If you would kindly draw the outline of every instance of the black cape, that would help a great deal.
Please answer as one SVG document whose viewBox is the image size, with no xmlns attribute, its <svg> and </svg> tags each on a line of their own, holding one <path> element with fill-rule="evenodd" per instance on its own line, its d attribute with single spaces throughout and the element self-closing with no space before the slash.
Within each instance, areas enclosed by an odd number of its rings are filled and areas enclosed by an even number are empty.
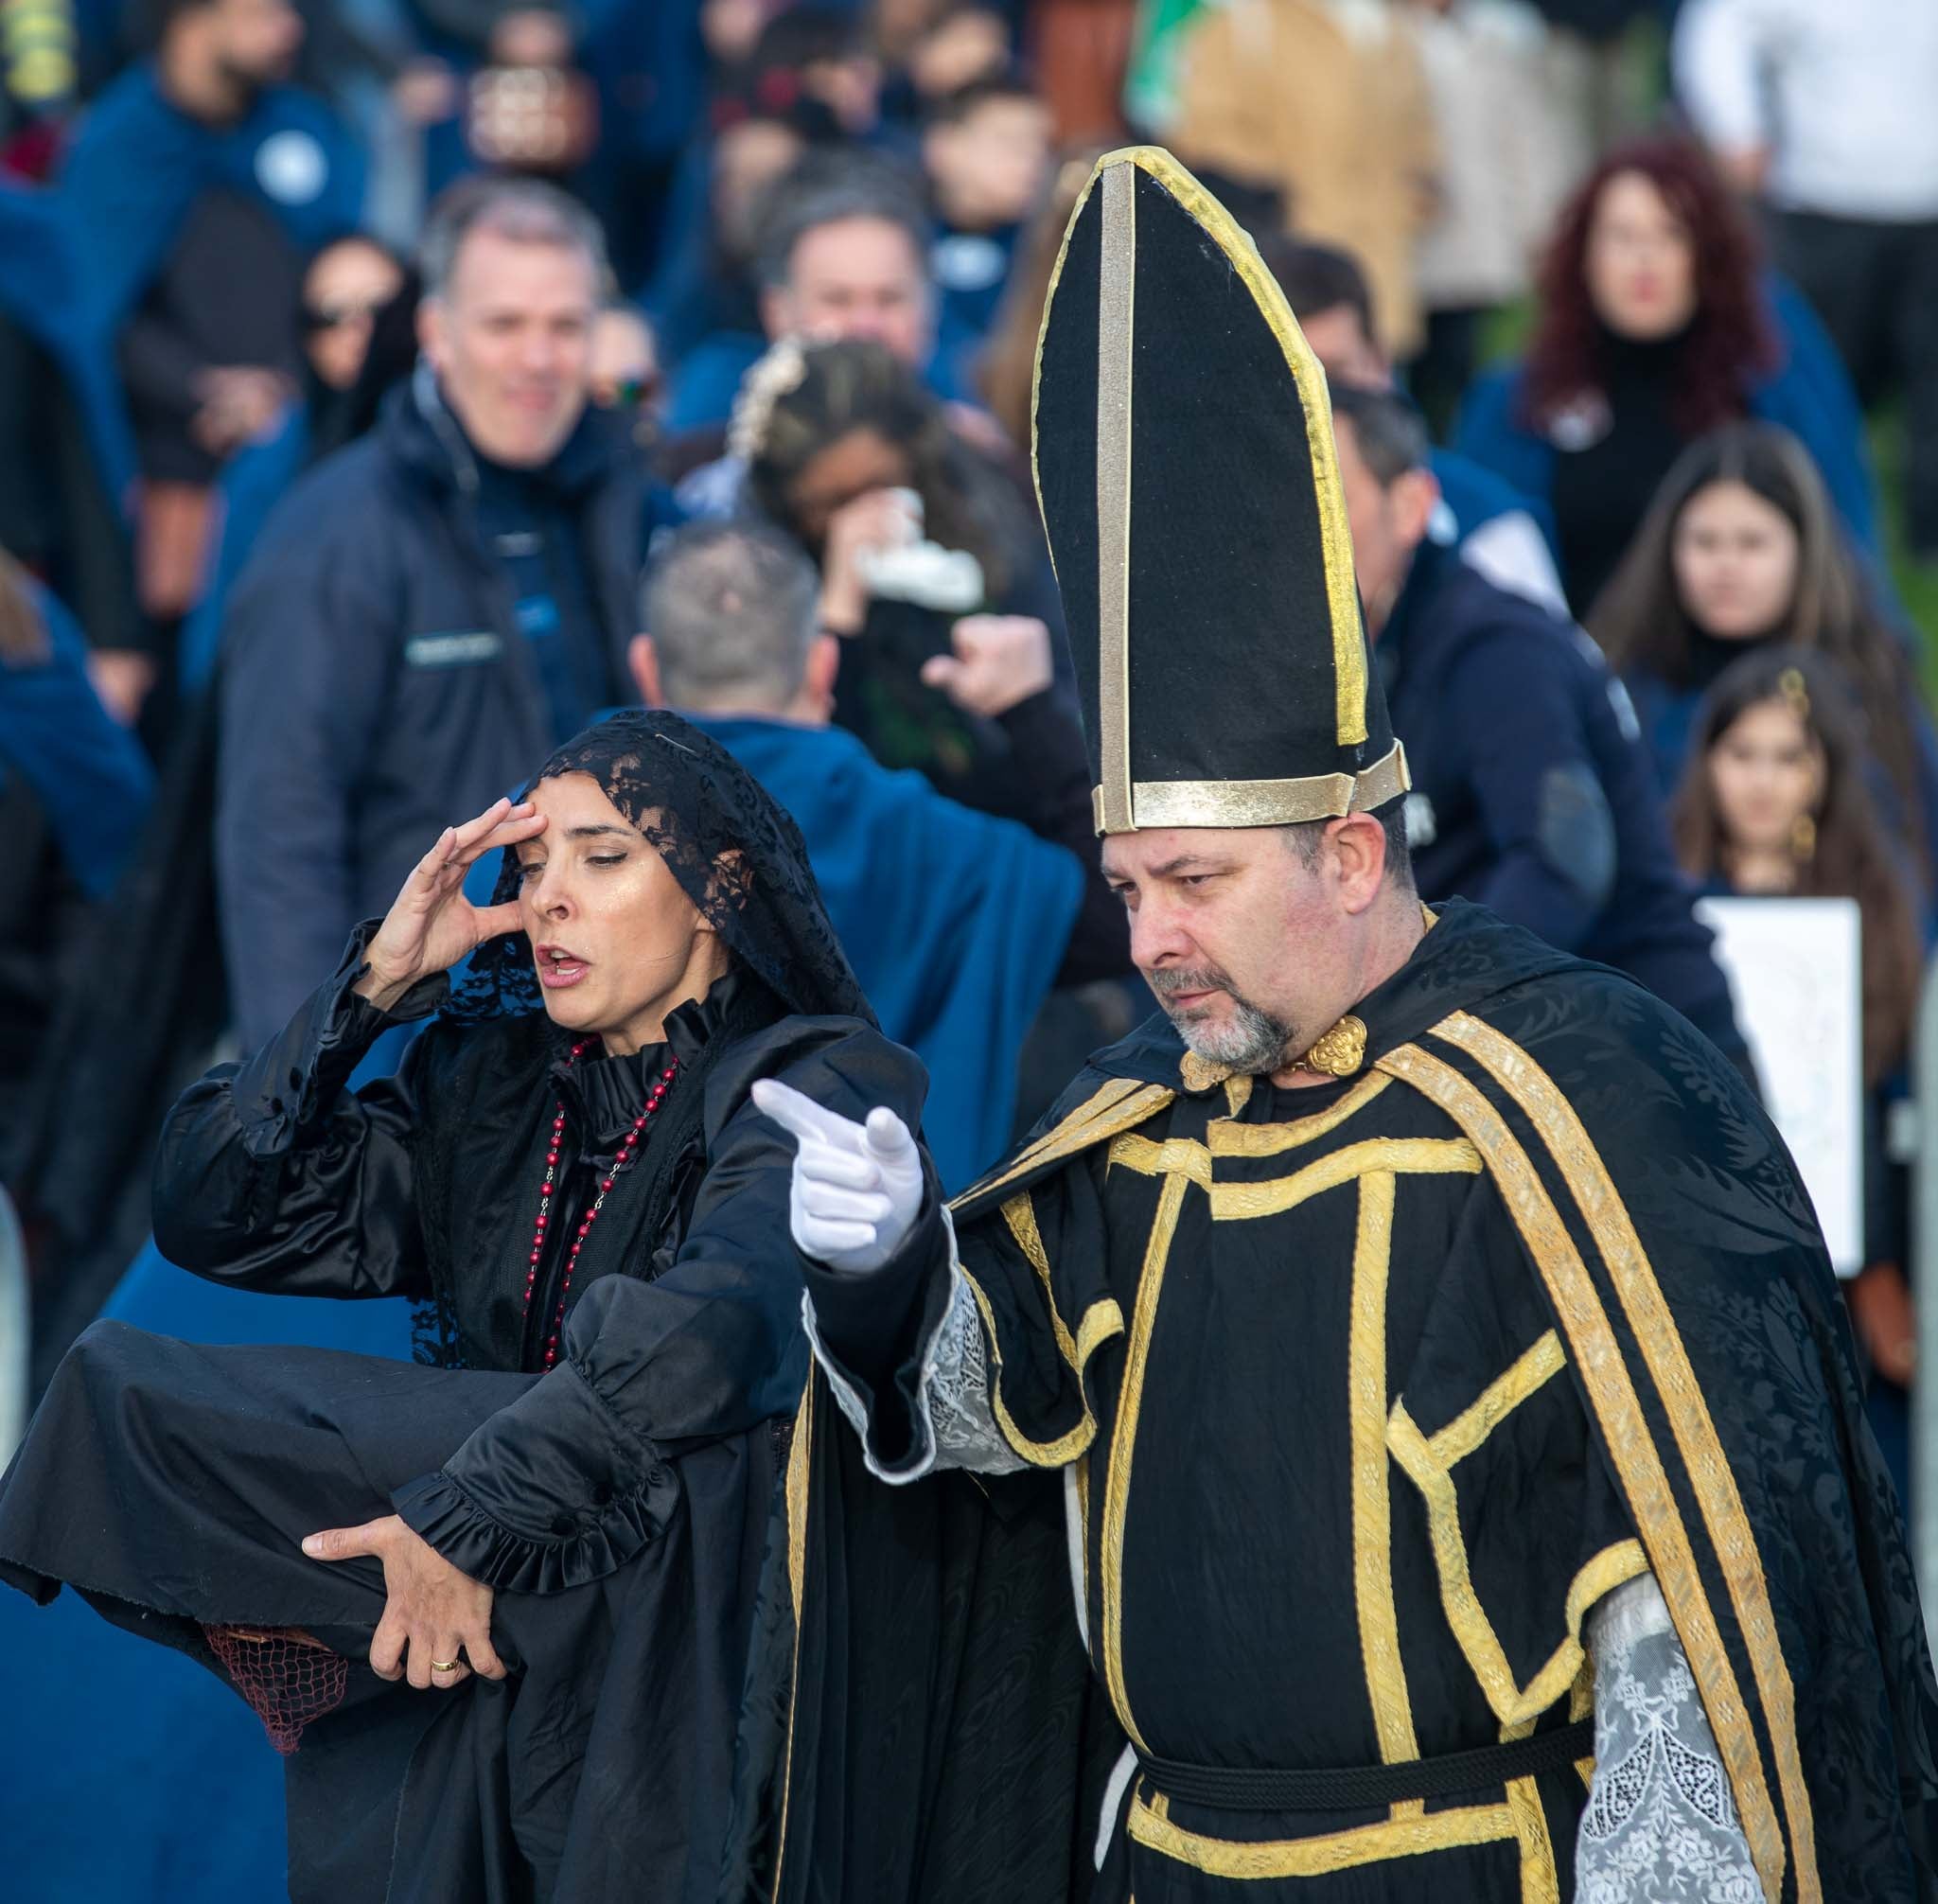
<svg viewBox="0 0 1938 1904">
<path fill-rule="evenodd" d="M 751 1603 L 792 1402 L 805 1376 L 799 1275 L 785 1243 L 791 1146 L 748 1102 L 752 1080 L 776 1075 L 856 1117 L 882 1101 L 917 1121 L 924 1084 L 916 1062 L 858 1018 L 789 1014 L 770 992 L 731 978 L 668 1025 L 686 1068 L 630 1179 L 616 1187 L 580 1262 L 558 1368 L 537 1375 L 520 1299 L 564 1039 L 542 1016 L 437 1023 L 416 1039 L 398 1076 L 347 1093 L 347 1077 L 384 1018 L 347 992 L 361 961 L 355 945 L 340 972 L 248 1066 L 219 1067 L 177 1107 L 158 1166 L 158 1238 L 173 1259 L 243 1286 L 339 1296 L 446 1295 L 462 1366 L 438 1367 L 294 1348 L 201 1348 L 105 1322 L 87 1331 L 62 1364 L 0 1490 L 0 1578 L 44 1601 L 70 1583 L 110 1618 L 216 1666 L 204 1628 L 302 1629 L 346 1662 L 343 1702 L 308 1725 L 288 1763 L 291 1896 L 302 1902 L 704 1899 L 714 1888 Z M 462 1569 L 495 1588 L 494 1636 L 512 1676 L 421 1693 L 377 1679 L 364 1657 L 385 1597 L 378 1561 L 311 1562 L 298 1549 L 304 1533 L 371 1520 L 395 1509 Z"/>
<path fill-rule="evenodd" d="M 1477 1150 L 1519 1236 L 1521 1261 L 1569 1349 L 1568 1366 L 1668 1606 L 1704 1702 L 1767 1898 L 1914 1899 L 1938 1885 L 1938 1704 L 1898 1504 L 1864 1421 L 1848 1330 L 1810 1209 L 1783 1144 L 1729 1064 L 1688 1023 L 1624 977 L 1559 954 L 1478 908 L 1454 902 L 1403 970 L 1357 1007 L 1369 1031 L 1365 1063 L 1444 1108 Z M 804 1394 L 757 1628 L 723 1898 L 1058 1901 L 1121 1895 L 1093 1870 L 1101 1775 L 1122 1743 L 1089 1685 L 1073 1617 L 1056 1476 L 1046 1472 L 983 1483 L 957 1473 L 893 1490 L 872 1479 L 819 1371 Z M 1223 1074 L 1189 1061 L 1161 1018 L 1092 1061 L 1031 1140 L 955 1207 L 958 1229 Z M 1066 1441 L 1086 1417 L 1085 1385 L 1123 1345 L 1104 1339 L 1084 1367 L 1007 1399 L 1026 1437 Z"/>
</svg>

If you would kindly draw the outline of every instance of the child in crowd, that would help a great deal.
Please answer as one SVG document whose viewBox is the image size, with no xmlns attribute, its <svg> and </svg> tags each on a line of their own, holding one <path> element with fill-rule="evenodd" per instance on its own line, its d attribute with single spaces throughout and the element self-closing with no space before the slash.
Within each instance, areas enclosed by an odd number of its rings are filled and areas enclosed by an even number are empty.
<svg viewBox="0 0 1938 1904">
<path fill-rule="evenodd" d="M 1905 1477 L 1907 1390 L 1915 1366 L 1915 1326 L 1903 1264 L 1907 1258 L 1905 1173 L 1887 1160 L 1883 1134 L 1888 1107 L 1906 1095 L 1906 1073 L 1929 933 L 1909 871 L 1870 793 L 1861 712 L 1845 676 L 1826 655 L 1796 646 L 1769 644 L 1736 660 L 1716 681 L 1698 712 L 1689 762 L 1671 811 L 1673 840 L 1684 870 L 1714 894 L 1852 898 L 1860 908 L 1864 1135 L 1865 1267 L 1846 1287 L 1853 1315 L 1874 1374 L 1872 1422 L 1902 1485 Z"/>
<path fill-rule="evenodd" d="M 1042 188 L 1052 152 L 1049 110 L 1022 75 L 1010 71 L 977 80 L 935 104 L 923 137 L 923 162 L 937 219 L 937 235 L 930 257 L 946 326 L 979 341 L 990 329 L 1004 290 L 1023 223 Z"/>
</svg>

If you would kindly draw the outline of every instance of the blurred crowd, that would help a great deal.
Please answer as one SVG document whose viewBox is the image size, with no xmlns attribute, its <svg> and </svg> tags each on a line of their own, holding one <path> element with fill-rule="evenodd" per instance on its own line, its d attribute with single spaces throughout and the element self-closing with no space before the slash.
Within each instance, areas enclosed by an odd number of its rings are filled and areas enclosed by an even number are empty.
<svg viewBox="0 0 1938 1904">
<path fill-rule="evenodd" d="M 1849 897 L 1862 916 L 1864 1252 L 1849 1297 L 1880 1396 L 1902 1398 L 1914 1360 L 1906 1162 L 1894 1145 L 1938 894 L 1938 760 L 1916 616 L 1938 557 L 1938 9 L 1883 0 L 3 0 L 0 27 L 0 1169 L 28 1227 L 40 1367 L 97 1312 L 145 1236 L 147 1163 L 162 1108 L 211 1057 L 277 1031 L 445 825 L 483 809 L 603 709 L 645 700 L 697 716 L 796 814 L 850 957 L 889 1030 L 929 1062 L 931 1147 L 952 1189 L 990 1163 L 1082 1059 L 1144 1013 L 1119 909 L 1101 882 L 1069 656 L 1030 477 L 1033 350 L 1066 219 L 1099 151 L 1139 138 L 1167 144 L 1249 229 L 1329 378 L 1367 623 L 1417 781 L 1406 817 L 1425 897 L 1460 892 L 1648 984 L 1751 1065 L 1695 902 L 1704 893 Z"/>
</svg>

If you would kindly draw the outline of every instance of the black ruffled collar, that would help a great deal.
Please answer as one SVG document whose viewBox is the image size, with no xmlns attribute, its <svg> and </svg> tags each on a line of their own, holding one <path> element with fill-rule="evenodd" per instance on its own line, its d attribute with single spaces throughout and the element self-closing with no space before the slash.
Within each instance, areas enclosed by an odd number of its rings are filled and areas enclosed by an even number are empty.
<svg viewBox="0 0 1938 1904">
<path fill-rule="evenodd" d="M 719 978 L 701 998 L 685 1003 L 667 1015 L 664 1040 L 625 1056 L 608 1056 L 590 1050 L 574 1062 L 570 1059 L 571 1043 L 563 1041 L 548 1075 L 548 1084 L 566 1109 L 571 1130 L 587 1156 L 609 1156 L 631 1129 L 656 1082 L 673 1060 L 689 1067 L 722 1027 L 750 981 L 737 967 Z"/>
</svg>

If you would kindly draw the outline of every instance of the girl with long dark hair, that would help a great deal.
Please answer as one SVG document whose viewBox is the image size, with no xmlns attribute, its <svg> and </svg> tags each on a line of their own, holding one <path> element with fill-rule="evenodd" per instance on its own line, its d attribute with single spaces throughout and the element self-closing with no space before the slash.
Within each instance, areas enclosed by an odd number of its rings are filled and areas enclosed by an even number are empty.
<svg viewBox="0 0 1938 1904">
<path fill-rule="evenodd" d="M 1587 625 L 1632 696 L 1665 787 L 1677 785 L 1691 749 L 1691 725 L 1700 698 L 1726 667 L 1754 647 L 1786 643 L 1828 656 L 1841 666 L 1856 692 L 1880 806 L 1928 889 L 1938 890 L 1931 856 L 1938 840 L 1938 744 L 1903 645 L 1879 614 L 1811 458 L 1794 437 L 1771 426 L 1744 423 L 1716 431 L 1684 452 L 1662 486 L 1628 555 L 1593 608 Z"/>
<path fill-rule="evenodd" d="M 1714 682 L 1697 714 L 1689 761 L 1669 814 L 1673 839 L 1683 869 L 1711 893 L 1780 897 L 1838 897 L 1855 900 L 1859 910 L 1863 1072 L 1866 1100 L 1864 1143 L 1865 1264 L 1846 1288 L 1858 1330 L 1875 1371 L 1897 1392 L 1873 1405 L 1873 1422 L 1903 1482 L 1905 1443 L 1904 1395 L 1912 1375 L 1915 1331 L 1903 1264 L 1908 1257 L 1904 1174 L 1887 1160 L 1882 1135 L 1889 1105 L 1905 1095 L 1905 1078 L 1929 940 L 1912 879 L 1870 792 L 1864 712 L 1838 662 L 1821 651 L 1773 643 L 1739 658 Z"/>
<path fill-rule="evenodd" d="M 1867 547 L 1875 541 L 1875 498 L 1850 384 L 1819 326 L 1795 295 L 1765 280 L 1756 235 L 1706 155 L 1683 137 L 1646 137 L 1609 152 L 1563 207 L 1539 275 L 1536 326 L 1524 357 L 1476 382 L 1460 415 L 1454 447 L 1552 507 L 1569 603 L 1583 615 L 1618 562 L 1663 478 L 1688 444 L 1724 423 L 1755 416 L 1786 425 L 1817 461 L 1849 529 Z"/>
</svg>

